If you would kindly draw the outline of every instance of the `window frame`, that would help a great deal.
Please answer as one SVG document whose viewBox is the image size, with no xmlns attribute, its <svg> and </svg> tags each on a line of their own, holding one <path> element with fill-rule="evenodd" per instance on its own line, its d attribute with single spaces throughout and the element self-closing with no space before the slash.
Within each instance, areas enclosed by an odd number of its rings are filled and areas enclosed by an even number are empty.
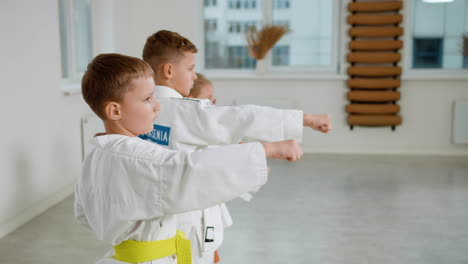
<svg viewBox="0 0 468 264">
<path fill-rule="evenodd" d="M 272 50 L 270 50 L 265 58 L 266 66 L 266 73 L 261 75 L 256 74 L 254 69 L 205 69 L 205 44 L 204 40 L 199 51 L 198 68 L 206 74 L 214 78 L 248 78 L 252 77 L 265 78 L 286 78 L 297 77 L 307 79 L 314 78 L 325 79 L 346 79 L 341 66 L 345 60 L 341 59 L 345 46 L 339 44 L 343 34 L 341 24 L 344 20 L 341 15 L 345 6 L 349 0 L 339 1 L 332 1 L 332 17 L 331 62 L 329 66 L 273 66 Z M 263 15 L 262 19 L 262 23 L 267 24 L 272 24 L 273 20 L 273 0 L 263 0 L 262 6 L 258 7 L 258 2 L 256 8 L 262 8 Z M 202 24 L 205 19 L 203 0 L 199 0 L 200 20 Z M 200 39 L 204 39 L 206 34 L 204 26 L 202 30 Z M 227 3 L 229 9 L 229 0 Z"/>
<path fill-rule="evenodd" d="M 413 23 L 414 5 L 412 0 L 403 0 L 404 2 L 403 14 L 404 18 L 403 23 L 404 30 L 403 41 L 404 45 L 401 51 L 402 55 L 403 63 L 401 63 L 402 69 L 403 70 L 402 79 L 468 79 L 468 69 L 436 69 L 432 68 L 422 69 L 416 69 L 412 68 L 413 56 Z"/>
<path fill-rule="evenodd" d="M 66 95 L 70 95 L 77 94 L 81 93 L 81 80 L 84 73 L 77 70 L 76 63 L 77 59 L 76 48 L 76 32 L 73 23 L 75 8 L 74 10 L 73 0 L 65 0 L 66 4 L 66 13 L 67 17 L 65 18 L 66 22 L 67 43 L 66 44 L 68 48 L 67 51 L 68 62 L 67 60 L 68 76 L 63 78 L 63 67 L 61 64 L 60 73 L 61 71 L 62 92 Z M 95 34 L 94 29 L 94 19 L 95 17 L 93 13 L 93 1 L 89 0 L 90 10 L 89 9 L 91 19 L 90 23 L 91 27 L 90 31 L 91 59 L 95 54 L 95 43 L 94 38 Z M 60 16 L 60 0 L 57 0 L 57 6 L 58 16 Z M 62 56 L 62 45 L 60 42 L 60 56 Z M 61 27 L 61 21 L 59 18 L 58 26 Z"/>
<path fill-rule="evenodd" d="M 67 51 L 68 64 L 67 62 L 68 73 L 67 77 L 62 77 L 63 81 L 67 83 L 72 83 L 80 80 L 84 73 L 79 71 L 76 66 L 77 58 L 76 46 L 77 40 L 77 33 L 74 26 L 75 9 L 73 3 L 73 2 L 77 0 L 64 0 L 65 4 L 66 18 L 65 17 L 66 23 L 67 43 L 65 44 L 68 48 Z M 90 15 L 91 21 L 89 21 L 90 25 L 91 25 L 90 32 L 91 39 L 89 40 L 91 48 L 91 59 L 94 54 L 93 32 L 93 28 L 92 24 L 93 22 L 92 15 L 92 0 L 85 0 L 89 2 L 90 10 Z M 63 76 L 63 71 L 61 75 Z"/>
<path fill-rule="evenodd" d="M 115 27 L 115 5 L 113 0 L 104 0 L 96 1 L 90 0 L 91 8 L 91 35 L 92 57 L 93 57 L 100 53 L 110 53 L 115 52 L 115 36 L 116 32 Z M 79 73 L 73 78 L 61 78 L 61 89 L 63 94 L 68 96 L 71 95 L 81 94 L 81 80 L 83 73 Z M 60 24 L 59 17 L 58 0 L 57 3 L 57 18 Z M 60 70 L 60 76 L 62 76 L 61 69 Z M 61 45 L 59 43 L 60 49 L 61 49 Z M 61 57 L 61 50 L 60 54 Z"/>
</svg>

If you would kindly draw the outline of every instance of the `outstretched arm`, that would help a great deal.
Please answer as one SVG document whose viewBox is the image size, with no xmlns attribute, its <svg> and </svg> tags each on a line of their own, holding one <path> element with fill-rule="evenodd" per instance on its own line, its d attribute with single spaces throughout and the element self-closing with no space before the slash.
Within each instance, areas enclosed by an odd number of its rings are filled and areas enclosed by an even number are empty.
<svg viewBox="0 0 468 264">
<path fill-rule="evenodd" d="M 233 199 L 248 191 L 255 192 L 267 181 L 267 171 L 265 158 L 272 158 L 293 161 L 300 160 L 303 151 L 295 140 L 277 142 L 239 144 L 220 147 L 213 147 L 193 152 L 173 152 L 166 157 L 162 167 L 163 179 L 167 177 L 167 181 L 163 180 L 165 188 L 165 201 L 167 213 L 175 213 L 205 208 Z"/>
<path fill-rule="evenodd" d="M 284 110 L 267 107 L 253 105 L 233 106 L 215 106 L 217 107 L 203 105 L 195 100 L 173 99 L 161 99 L 161 112 L 155 123 L 162 126 L 171 127 L 171 141 L 188 145 L 204 146 L 233 144 L 243 141 L 265 141 L 270 142 L 290 139 L 294 139 L 298 141 L 302 141 L 303 125 L 303 112 L 296 110 Z"/>
</svg>

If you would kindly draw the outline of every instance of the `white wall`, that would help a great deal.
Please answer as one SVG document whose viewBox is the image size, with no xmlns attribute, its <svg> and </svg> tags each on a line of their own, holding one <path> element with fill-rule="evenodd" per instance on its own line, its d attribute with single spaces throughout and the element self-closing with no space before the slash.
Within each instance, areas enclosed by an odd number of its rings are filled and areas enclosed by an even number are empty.
<svg viewBox="0 0 468 264">
<path fill-rule="evenodd" d="M 308 113 L 331 113 L 333 121 L 333 131 L 327 135 L 320 134 L 311 130 L 305 130 L 303 147 L 307 152 L 358 153 L 423 154 L 448 155 L 468 155 L 468 146 L 451 145 L 452 101 L 461 98 L 468 98 L 468 81 L 436 81 L 432 80 L 424 81 L 404 81 L 401 89 L 402 97 L 400 102 L 403 124 L 397 127 L 394 132 L 388 127 L 375 128 L 361 127 L 355 127 L 351 132 L 346 122 L 345 105 L 348 103 L 345 96 L 347 89 L 343 80 L 303 80 L 248 80 L 244 81 L 222 80 L 215 81 L 218 104 L 230 104 L 235 98 L 249 96 L 260 98 L 267 97 L 274 99 L 282 98 L 295 101 L 298 107 Z"/>
<path fill-rule="evenodd" d="M 116 19 L 116 28 L 119 32 L 120 28 L 126 30 L 128 34 L 122 34 L 117 40 L 117 49 L 131 56 L 141 57 L 143 48 L 147 37 L 156 32 L 164 29 L 178 32 L 184 36 L 197 43 L 201 43 L 204 37 L 199 33 L 203 26 L 201 18 L 198 14 L 202 14 L 202 10 L 196 1 L 178 0 L 165 1 L 159 0 L 140 0 L 136 1 L 126 0 L 114 0 L 116 12 L 121 16 L 123 16 L 121 21 L 119 16 Z"/>
<path fill-rule="evenodd" d="M 60 55 L 58 23 L 57 0 L 39 1 L 11 0 L 0 2 L 0 30 L 1 34 L 0 53 L 2 60 L 0 67 L 1 84 L 0 109 L 1 124 L 0 165 L 1 170 L 0 187 L 0 237 L 33 217 L 71 193 L 73 180 L 79 175 L 81 156 L 79 117 L 88 110 L 80 96 L 65 97 L 61 91 Z"/>
</svg>

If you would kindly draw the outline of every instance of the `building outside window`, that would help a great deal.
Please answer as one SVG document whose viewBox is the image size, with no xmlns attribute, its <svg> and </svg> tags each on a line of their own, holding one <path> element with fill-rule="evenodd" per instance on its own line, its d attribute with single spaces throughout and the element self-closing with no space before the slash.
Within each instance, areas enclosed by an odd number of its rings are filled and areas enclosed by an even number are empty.
<svg viewBox="0 0 468 264">
<path fill-rule="evenodd" d="M 205 32 L 215 32 L 217 29 L 217 23 L 216 19 L 206 19 L 205 22 Z"/>
<path fill-rule="evenodd" d="M 217 4 L 217 0 L 204 0 L 204 5 L 205 7 L 216 6 Z"/>
<path fill-rule="evenodd" d="M 233 34 L 240 33 L 244 34 L 248 32 L 251 27 L 255 27 L 257 24 L 257 22 L 255 21 L 232 21 L 228 22 L 228 32 Z"/>
<path fill-rule="evenodd" d="M 412 2 L 412 39 L 411 43 L 413 46 L 411 50 L 412 62 L 411 68 L 416 69 L 450 69 L 454 70 L 459 69 L 468 68 L 466 56 L 463 51 L 466 43 L 462 36 L 468 32 L 468 0 L 456 0 L 446 3 L 429 3 L 418 0 Z"/>
<path fill-rule="evenodd" d="M 273 3 L 273 5 L 274 9 L 278 9 L 289 8 L 290 6 L 290 1 L 288 0 L 274 0 Z"/>
<path fill-rule="evenodd" d="M 443 38 L 415 38 L 413 42 L 413 68 L 442 68 L 443 43 Z"/>
<path fill-rule="evenodd" d="M 259 0 L 228 0 L 228 8 L 231 9 L 255 9 L 257 6 L 257 1 Z"/>
<path fill-rule="evenodd" d="M 247 47 L 243 46 L 229 46 L 228 49 L 228 68 L 254 68 L 256 64 L 254 59 L 249 56 Z"/>
<path fill-rule="evenodd" d="M 284 66 L 289 65 L 289 46 L 277 46 L 273 48 L 273 65 L 280 65 Z"/>
<path fill-rule="evenodd" d="M 468 68 L 468 33 L 464 35 L 463 42 L 463 53 L 464 61 L 463 66 L 464 68 Z"/>
<path fill-rule="evenodd" d="M 274 20 L 273 23 L 273 25 L 282 26 L 288 29 L 290 29 L 290 21 L 288 20 Z"/>
<path fill-rule="evenodd" d="M 283 25 L 292 31 L 286 35 L 277 43 L 275 48 L 269 54 L 268 67 L 273 70 L 277 67 L 285 67 L 309 71 L 319 69 L 325 69 L 336 72 L 337 58 L 336 34 L 337 30 L 334 14 L 339 7 L 337 1 L 323 0 L 266 0 L 262 1 L 242 0 L 218 0 L 217 12 L 204 8 L 204 19 L 215 19 L 217 22 L 216 33 L 205 31 L 205 69 L 209 70 L 232 69 L 250 69 L 254 67 L 256 61 L 248 56 L 248 51 L 246 37 L 249 28 L 253 26 L 259 29 L 266 24 Z M 218 51 L 220 55 L 214 59 L 212 55 L 213 51 L 209 50 L 207 43 L 218 43 Z"/>
</svg>

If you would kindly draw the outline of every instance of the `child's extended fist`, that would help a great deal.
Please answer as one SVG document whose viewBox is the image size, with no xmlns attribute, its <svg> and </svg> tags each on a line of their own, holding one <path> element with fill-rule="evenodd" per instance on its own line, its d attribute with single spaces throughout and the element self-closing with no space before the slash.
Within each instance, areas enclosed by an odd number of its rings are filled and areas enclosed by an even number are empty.
<svg viewBox="0 0 468 264">
<path fill-rule="evenodd" d="M 330 117 L 328 114 L 318 115 L 311 115 L 305 114 L 304 117 L 304 126 L 310 127 L 315 130 L 325 133 L 326 133 L 330 132 L 332 128 L 331 125 Z"/>
<path fill-rule="evenodd" d="M 286 160 L 293 162 L 298 160 L 303 156 L 303 152 L 297 141 L 293 140 L 288 140 L 284 141 L 274 142 L 261 143 L 264 147 L 266 155 L 269 158 L 281 159 Z"/>
</svg>

